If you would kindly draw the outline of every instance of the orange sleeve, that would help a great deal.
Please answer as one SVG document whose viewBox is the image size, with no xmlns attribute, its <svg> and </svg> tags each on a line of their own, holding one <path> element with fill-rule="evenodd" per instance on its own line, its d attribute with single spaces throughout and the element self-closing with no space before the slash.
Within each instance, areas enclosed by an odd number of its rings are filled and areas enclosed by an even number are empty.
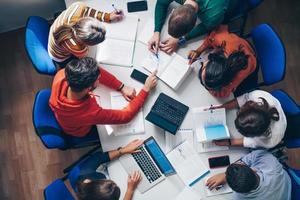
<svg viewBox="0 0 300 200">
<path fill-rule="evenodd" d="M 82 58 L 86 56 L 88 52 L 88 48 L 86 46 L 80 45 L 78 45 L 73 39 L 73 42 L 69 40 L 63 41 L 61 45 L 69 52 L 73 55 L 79 58 Z"/>
<path fill-rule="evenodd" d="M 93 108 L 91 119 L 91 124 L 122 124 L 130 122 L 135 116 L 139 111 L 143 105 L 148 95 L 148 92 L 141 90 L 139 94 L 132 100 L 129 103 L 125 108 L 121 110 L 105 109 L 102 108 L 98 106 L 97 108 Z"/>
<path fill-rule="evenodd" d="M 113 89 L 118 90 L 122 84 L 122 82 L 118 80 L 115 76 L 110 73 L 102 68 L 100 68 L 100 76 L 99 81 L 100 83 L 105 85 Z"/>
</svg>

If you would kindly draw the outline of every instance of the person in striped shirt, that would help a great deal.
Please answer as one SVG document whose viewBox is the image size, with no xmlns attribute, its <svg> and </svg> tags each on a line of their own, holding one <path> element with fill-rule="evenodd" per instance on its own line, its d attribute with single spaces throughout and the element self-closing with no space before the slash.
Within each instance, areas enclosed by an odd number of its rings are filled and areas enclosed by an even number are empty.
<svg viewBox="0 0 300 200">
<path fill-rule="evenodd" d="M 48 52 L 50 56 L 55 62 L 59 67 L 64 67 L 68 62 L 76 57 L 81 58 L 86 56 L 88 52 L 88 46 L 95 45 L 101 43 L 105 39 L 105 35 L 106 31 L 103 25 L 101 25 L 100 21 L 106 22 L 119 21 L 122 19 L 123 15 L 122 11 L 116 10 L 110 13 L 101 12 L 87 6 L 81 2 L 76 2 L 70 6 L 58 16 L 50 28 L 49 35 L 48 48 Z"/>
</svg>

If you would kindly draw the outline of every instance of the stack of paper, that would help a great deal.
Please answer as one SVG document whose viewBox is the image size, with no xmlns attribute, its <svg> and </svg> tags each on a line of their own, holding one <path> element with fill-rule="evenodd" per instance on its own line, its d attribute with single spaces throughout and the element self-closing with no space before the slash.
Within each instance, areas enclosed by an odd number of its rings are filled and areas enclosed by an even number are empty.
<svg viewBox="0 0 300 200">
<path fill-rule="evenodd" d="M 165 152 L 170 152 L 172 150 L 177 146 L 186 140 L 191 144 L 193 145 L 194 138 L 193 131 L 192 129 L 189 130 L 179 129 L 175 135 L 172 134 L 166 131 L 165 132 Z"/>
<path fill-rule="evenodd" d="M 106 128 L 108 133 L 112 133 L 116 136 L 128 135 L 135 134 L 140 134 L 145 133 L 145 129 L 144 122 L 143 113 L 141 109 L 137 114 L 132 120 L 132 121 L 126 124 L 116 125 L 111 125 L 107 127 L 106 125 Z M 112 92 L 110 93 L 111 97 L 111 108 L 114 109 L 122 109 L 128 105 L 128 103 L 125 99 L 121 93 L 117 92 Z"/>
<path fill-rule="evenodd" d="M 133 57 L 137 30 L 138 24 L 138 17 L 130 16 L 126 16 L 122 21 L 113 23 L 109 23 L 105 24 L 107 32 L 106 34 L 106 38 L 103 42 L 98 45 L 97 50 L 96 60 L 99 62 L 112 65 L 129 66 L 133 66 Z"/>
<path fill-rule="evenodd" d="M 230 136 L 227 125 L 226 124 L 226 115 L 225 110 L 224 108 L 211 110 L 212 109 L 208 109 L 206 110 L 203 108 L 194 108 L 192 112 L 193 112 L 194 126 L 195 126 L 196 134 L 197 141 L 202 143 L 205 142 L 210 142 L 208 141 L 223 139 L 230 138 Z"/>
<path fill-rule="evenodd" d="M 205 186 L 206 195 L 207 197 L 212 196 L 220 195 L 222 194 L 231 193 L 232 191 L 232 189 L 227 185 L 229 184 L 226 184 L 222 186 L 222 187 L 218 189 L 208 190 L 210 189 Z M 207 177 L 204 182 L 205 184 L 207 181 L 210 177 Z"/>
<path fill-rule="evenodd" d="M 216 145 L 212 142 L 208 142 L 204 143 L 196 143 L 195 148 L 197 152 L 202 153 L 209 152 L 213 152 L 220 151 L 229 150 L 229 147 L 227 146 L 220 146 Z"/>
<path fill-rule="evenodd" d="M 187 141 L 185 141 L 179 145 L 169 153 L 168 152 L 167 157 L 175 169 L 178 175 L 187 186 L 192 186 L 204 177 L 210 172 L 208 168 L 205 166 L 200 157 L 194 149 L 193 149 L 191 144 Z"/>
<path fill-rule="evenodd" d="M 189 74 L 191 72 L 191 68 L 188 64 L 188 59 L 184 59 L 179 55 L 175 53 L 174 52 L 171 56 L 161 51 L 159 51 L 157 56 L 150 52 L 148 54 L 141 64 L 146 70 L 152 73 L 153 71 L 157 70 L 157 77 L 173 89 L 176 90 L 182 83 Z"/>
</svg>

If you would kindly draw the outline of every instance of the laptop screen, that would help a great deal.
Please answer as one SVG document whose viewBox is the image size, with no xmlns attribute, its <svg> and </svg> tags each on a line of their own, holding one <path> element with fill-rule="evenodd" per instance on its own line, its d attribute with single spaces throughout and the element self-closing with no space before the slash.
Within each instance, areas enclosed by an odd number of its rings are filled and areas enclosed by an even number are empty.
<svg viewBox="0 0 300 200">
<path fill-rule="evenodd" d="M 172 174 L 176 173 L 175 169 L 173 167 L 170 162 L 157 143 L 153 137 L 151 137 L 144 142 L 145 147 L 152 158 L 156 164 L 159 168 L 162 173 L 167 176 Z"/>
</svg>

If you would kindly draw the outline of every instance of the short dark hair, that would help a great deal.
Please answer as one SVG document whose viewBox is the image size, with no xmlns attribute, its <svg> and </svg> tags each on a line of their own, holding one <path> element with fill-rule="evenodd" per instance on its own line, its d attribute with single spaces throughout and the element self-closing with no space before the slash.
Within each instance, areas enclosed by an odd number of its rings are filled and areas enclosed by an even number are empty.
<svg viewBox="0 0 300 200">
<path fill-rule="evenodd" d="M 175 9 L 172 13 L 169 20 L 168 25 L 168 32 L 171 36 L 175 38 L 179 38 L 183 36 L 192 30 L 195 25 L 197 18 L 196 12 L 193 6 L 186 4 Z"/>
<path fill-rule="evenodd" d="M 95 59 L 89 57 L 85 57 L 85 58 L 78 59 L 74 59 L 67 64 L 65 70 L 66 79 L 73 92 L 78 92 L 82 91 L 82 90 L 92 86 L 97 79 L 100 73 L 99 68 Z"/>
<path fill-rule="evenodd" d="M 268 103 L 265 99 L 260 97 L 263 103 L 251 101 L 246 102 L 240 109 L 235 120 L 235 125 L 237 129 L 243 136 L 248 137 L 254 137 L 271 134 L 268 132 L 271 121 L 272 120 L 278 121 L 279 119 L 279 114 L 276 108 L 274 107 L 270 107 Z"/>
<path fill-rule="evenodd" d="M 210 89 L 215 90 L 219 90 L 223 87 L 229 84 L 234 78 L 238 72 L 246 68 L 248 63 L 248 56 L 242 51 L 236 51 L 231 54 L 230 54 L 228 58 L 226 58 L 222 50 L 221 52 L 213 53 L 209 54 L 208 59 L 209 60 L 206 66 L 204 84 Z"/>
<path fill-rule="evenodd" d="M 76 183 L 76 194 L 79 199 L 80 200 L 119 200 L 120 194 L 120 188 L 111 180 L 90 180 L 89 182 L 85 182 L 85 180 L 80 180 L 80 181 Z"/>
<path fill-rule="evenodd" d="M 226 175 L 226 180 L 228 184 L 235 192 L 242 193 L 247 193 L 254 189 L 258 186 L 258 181 L 259 181 L 255 173 L 250 167 L 246 165 L 238 164 L 232 163 L 234 164 L 229 165 L 225 173 Z"/>
</svg>

